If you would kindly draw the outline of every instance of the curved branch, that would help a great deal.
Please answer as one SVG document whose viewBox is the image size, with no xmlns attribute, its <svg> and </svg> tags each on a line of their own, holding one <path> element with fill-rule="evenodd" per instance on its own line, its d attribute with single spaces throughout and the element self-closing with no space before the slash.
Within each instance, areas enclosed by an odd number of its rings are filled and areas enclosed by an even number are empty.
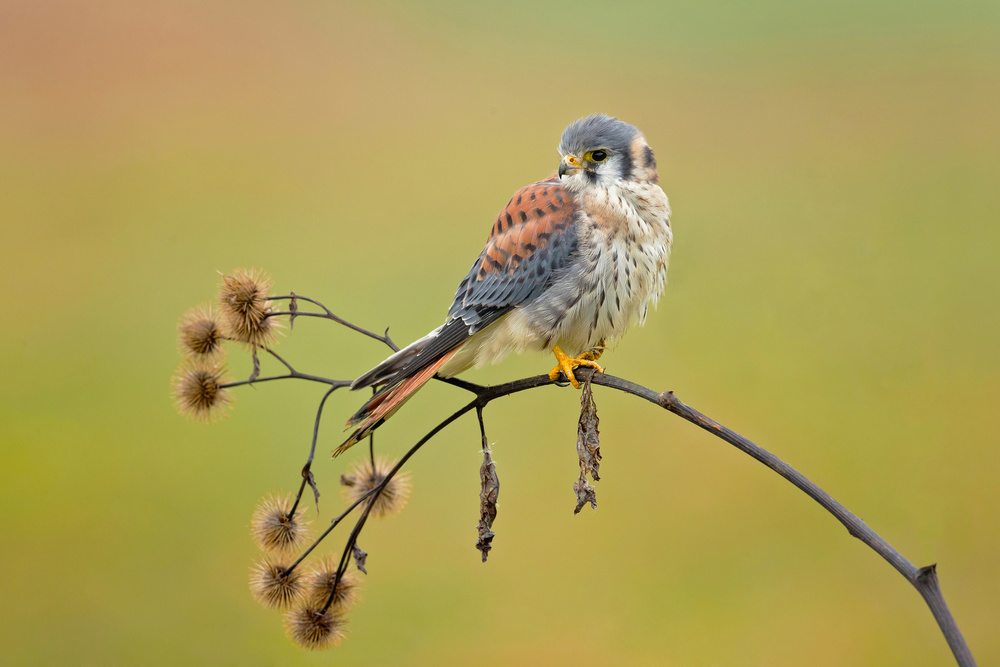
<svg viewBox="0 0 1000 667">
<path fill-rule="evenodd" d="M 962 667 L 972 667 L 977 664 L 945 601 L 936 574 L 936 564 L 920 568 L 914 565 L 860 519 L 818 486 L 779 458 L 744 437 L 713 420 L 679 400 L 671 391 L 659 392 L 627 380 L 587 369 L 577 369 L 578 378 L 602 386 L 637 396 L 659 406 L 727 442 L 772 470 L 809 496 L 830 513 L 847 528 L 850 534 L 860 540 L 887 561 L 915 587 L 925 601 L 938 624 L 958 664 Z M 481 386 L 463 382 L 448 382 L 475 394 L 476 398 L 449 416 L 417 443 L 391 473 L 390 477 L 412 453 L 438 432 L 459 417 L 474 408 L 480 409 L 493 400 L 526 390 L 554 384 L 546 374 L 492 386 Z"/>
<path fill-rule="evenodd" d="M 658 392 L 627 380 L 586 369 L 578 369 L 578 377 L 588 382 L 634 395 L 661 407 L 722 439 L 777 473 L 818 503 L 846 527 L 851 535 L 859 539 L 886 560 L 915 587 L 927 604 L 960 666 L 975 666 L 975 661 L 943 597 L 936 574 L 936 565 L 918 568 L 861 520 L 814 483 L 773 454 L 680 401 L 672 392 Z M 331 525 L 288 570 L 294 569 L 346 516 L 362 502 L 367 503 L 361 516 L 351 532 L 337 570 L 334 589 L 343 575 L 351 552 L 375 502 L 390 481 L 412 455 L 444 428 L 474 408 L 481 419 L 482 408 L 495 399 L 530 389 L 555 384 L 546 374 L 492 386 L 483 386 L 455 378 L 437 378 L 474 394 L 475 398 L 443 420 L 412 447 L 377 486 L 332 521 Z M 312 317 L 328 319 L 384 344 L 394 351 L 399 349 L 386 333 L 379 335 L 340 318 L 317 300 L 293 294 L 269 297 L 268 301 L 290 300 L 289 311 L 273 311 L 267 316 Z M 321 403 L 316 417 L 317 429 L 324 402 L 334 390 L 352 383 L 300 373 L 269 348 L 270 353 L 288 369 L 288 374 L 229 383 L 224 388 L 274 380 L 295 378 L 328 384 L 330 388 Z M 323 313 L 299 312 L 296 301 L 305 301 L 323 309 Z M 315 450 L 315 432 L 310 457 L 303 471 L 305 479 Z M 332 603 L 332 592 L 325 609 Z M 304 479 L 296 504 L 304 488 Z"/>
<path fill-rule="evenodd" d="M 808 495 L 844 525 L 852 536 L 860 540 L 888 562 L 913 585 L 924 599 L 938 624 L 958 664 L 965 667 L 977 664 L 958 626 L 945 601 L 936 576 L 936 564 L 920 568 L 914 565 L 858 517 L 852 513 L 817 485 L 773 454 L 680 401 L 671 391 L 659 393 L 645 387 L 613 376 L 594 374 L 593 383 L 635 395 L 660 406 L 725 441 L 765 465 Z"/>
</svg>

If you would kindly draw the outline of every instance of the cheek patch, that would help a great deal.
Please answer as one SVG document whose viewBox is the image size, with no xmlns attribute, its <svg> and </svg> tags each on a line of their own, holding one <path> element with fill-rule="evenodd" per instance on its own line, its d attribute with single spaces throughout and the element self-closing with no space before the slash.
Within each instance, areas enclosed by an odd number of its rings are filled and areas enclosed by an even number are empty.
<svg viewBox="0 0 1000 667">
<path fill-rule="evenodd" d="M 636 180 L 646 181 L 654 184 L 658 182 L 658 174 L 656 170 L 656 161 L 653 151 L 646 142 L 643 136 L 639 135 L 632 143 L 630 147 L 630 154 L 635 164 L 638 165 L 636 176 Z"/>
</svg>

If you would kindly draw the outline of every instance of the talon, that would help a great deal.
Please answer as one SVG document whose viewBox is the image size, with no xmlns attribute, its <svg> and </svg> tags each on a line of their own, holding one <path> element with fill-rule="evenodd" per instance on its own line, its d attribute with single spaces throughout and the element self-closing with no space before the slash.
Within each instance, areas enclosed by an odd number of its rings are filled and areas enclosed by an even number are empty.
<svg viewBox="0 0 1000 667">
<path fill-rule="evenodd" d="M 593 368 L 598 372 L 604 373 L 603 368 L 593 360 L 600 356 L 601 352 L 596 350 L 592 352 L 585 353 L 576 358 L 572 358 L 567 355 L 556 345 L 552 350 L 557 359 L 557 365 L 548 374 L 551 381 L 557 382 L 561 374 L 578 390 L 581 386 L 572 369 L 580 366 Z"/>
<path fill-rule="evenodd" d="M 602 338 L 593 349 L 582 354 L 581 354 L 579 358 L 588 360 L 597 361 L 602 355 L 605 350 L 605 342 Z"/>
</svg>

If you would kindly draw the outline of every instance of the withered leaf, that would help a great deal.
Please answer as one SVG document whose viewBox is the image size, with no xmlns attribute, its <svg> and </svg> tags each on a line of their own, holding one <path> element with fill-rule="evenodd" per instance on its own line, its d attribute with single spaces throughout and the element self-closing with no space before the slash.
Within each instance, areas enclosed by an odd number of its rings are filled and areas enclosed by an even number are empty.
<svg viewBox="0 0 1000 667">
<path fill-rule="evenodd" d="M 595 481 L 600 481 L 599 470 L 601 459 L 597 409 L 593 396 L 591 382 L 592 375 L 588 375 L 583 384 L 581 394 L 581 411 L 578 428 L 577 451 L 580 469 L 580 477 L 573 487 L 577 497 L 577 502 L 574 513 L 579 513 L 584 506 L 589 502 L 592 508 L 597 509 L 596 489 L 587 482 L 588 475 Z"/>
<path fill-rule="evenodd" d="M 356 543 L 353 547 L 352 553 L 357 569 L 367 575 L 366 566 L 367 552 L 363 551 Z"/>
<path fill-rule="evenodd" d="M 574 483 L 573 488 L 576 493 L 577 499 L 577 503 L 574 511 L 574 515 L 580 512 L 585 505 L 589 502 L 593 510 L 597 508 L 597 501 L 595 488 L 588 483 L 584 474 L 581 471 L 581 475 L 577 482 Z"/>
<path fill-rule="evenodd" d="M 302 472 L 303 477 L 314 493 L 315 502 L 317 507 L 317 513 L 319 510 L 318 502 L 320 495 L 315 479 L 310 467 L 307 465 Z"/>
<path fill-rule="evenodd" d="M 249 383 L 253 383 L 260 375 L 260 363 L 257 352 L 257 349 L 255 348 L 252 353 L 252 361 L 253 365 L 252 372 L 248 380 Z"/>
<path fill-rule="evenodd" d="M 294 322 L 296 318 L 298 311 L 298 307 L 297 296 L 294 291 L 290 292 L 291 298 L 289 302 L 288 310 L 291 314 L 290 316 L 289 323 L 290 329 L 294 329 Z"/>
<path fill-rule="evenodd" d="M 589 377 L 583 384 L 581 395 L 581 412 L 578 427 L 577 451 L 582 472 L 591 476 L 594 481 L 600 481 L 599 470 L 601 459 L 597 409 L 592 392 L 592 386 Z"/>
<path fill-rule="evenodd" d="M 480 469 L 481 486 L 480 503 L 480 519 L 477 527 L 478 531 L 478 539 L 475 546 L 482 553 L 482 562 L 486 562 L 489 552 L 492 548 L 492 541 L 496 534 L 490 529 L 497 515 L 497 501 L 499 493 L 499 482 L 495 464 L 491 457 L 489 446 L 484 442 L 483 453 L 483 462 Z"/>
</svg>

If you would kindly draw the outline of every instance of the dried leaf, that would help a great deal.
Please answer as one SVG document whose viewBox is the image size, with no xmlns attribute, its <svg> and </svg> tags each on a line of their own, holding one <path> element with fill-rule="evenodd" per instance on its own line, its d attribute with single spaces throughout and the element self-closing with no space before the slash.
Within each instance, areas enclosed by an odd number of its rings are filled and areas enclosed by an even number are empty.
<svg viewBox="0 0 1000 667">
<path fill-rule="evenodd" d="M 248 380 L 249 383 L 253 383 L 260 375 L 260 364 L 256 348 L 254 348 L 252 354 L 252 359 L 253 367 L 252 372 Z"/>
<path fill-rule="evenodd" d="M 367 574 L 365 567 L 368 554 L 355 544 L 352 552 L 357 569 L 363 573 Z"/>
<path fill-rule="evenodd" d="M 482 562 L 486 562 L 489 552 L 492 548 L 492 541 L 495 535 L 491 528 L 497 515 L 497 501 L 499 493 L 499 481 L 496 471 L 495 464 L 491 457 L 491 452 L 488 446 L 484 441 L 483 454 L 483 461 L 480 471 L 481 484 L 480 505 L 480 519 L 477 527 L 478 531 L 478 539 L 475 546 L 482 554 Z"/>
<path fill-rule="evenodd" d="M 574 515 L 580 512 L 585 505 L 589 502 L 593 510 L 597 508 L 597 503 L 595 488 L 588 483 L 585 476 L 581 471 L 581 475 L 578 481 L 574 483 L 573 488 L 577 496 L 577 503 L 574 511 Z"/>
<path fill-rule="evenodd" d="M 574 513 L 579 513 L 588 502 L 594 510 L 597 506 L 596 489 L 587 482 L 588 474 L 595 482 L 600 480 L 599 471 L 601 456 L 599 434 L 599 421 L 596 404 L 593 397 L 590 379 L 593 375 L 589 375 L 583 383 L 581 394 L 581 412 L 578 427 L 577 451 L 580 469 L 580 475 L 578 481 L 574 483 L 573 488 L 577 497 L 577 502 Z"/>
<path fill-rule="evenodd" d="M 314 497 L 317 508 L 317 512 L 319 511 L 318 500 L 319 502 L 320 494 L 315 479 L 310 467 L 307 465 L 302 472 L 303 477 L 314 493 Z"/>
<path fill-rule="evenodd" d="M 582 473 L 589 474 L 595 482 L 600 480 L 599 471 L 601 456 L 599 434 L 599 421 L 596 404 L 593 398 L 591 383 L 589 379 L 584 382 L 581 393 L 581 411 L 578 428 L 577 450 Z"/>
</svg>

